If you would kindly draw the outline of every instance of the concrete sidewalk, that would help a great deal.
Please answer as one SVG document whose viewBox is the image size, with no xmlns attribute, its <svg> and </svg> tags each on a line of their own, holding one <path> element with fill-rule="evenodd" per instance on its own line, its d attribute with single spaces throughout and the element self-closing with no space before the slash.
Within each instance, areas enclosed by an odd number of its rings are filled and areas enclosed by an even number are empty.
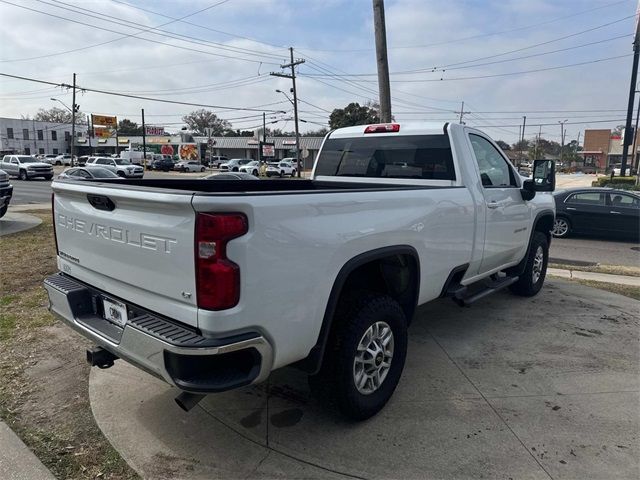
<svg viewBox="0 0 640 480">
<path fill-rule="evenodd" d="M 562 278 L 571 279 L 579 279 L 632 286 L 640 286 L 640 277 L 621 275 L 609 274 L 571 270 L 552 268 L 548 268 L 547 273 L 550 275 Z"/>
<path fill-rule="evenodd" d="M 500 478 L 573 480 L 610 478 L 636 480 L 640 465 L 639 419 L 637 413 L 640 391 L 638 302 L 629 298 L 558 279 L 549 279 L 539 296 L 525 299 L 502 292 L 462 309 L 446 298 L 420 307 L 410 328 L 408 353 L 404 374 L 390 403 L 377 416 L 360 423 L 349 422 L 319 404 L 309 391 L 304 373 L 287 367 L 273 373 L 267 383 L 209 396 L 188 414 L 179 409 L 173 400 L 178 390 L 119 360 L 108 370 L 92 369 L 89 388 L 92 411 L 101 430 L 127 463 L 145 479 L 179 478 L 185 480 L 218 478 L 277 479 L 439 479 Z"/>
<path fill-rule="evenodd" d="M 0 236 L 12 234 L 31 229 L 41 224 L 42 220 L 35 216 L 10 210 L 0 221 Z"/>
<path fill-rule="evenodd" d="M 17 436 L 4 422 L 0 421 L 0 475 L 3 480 L 54 480 L 55 478 L 51 473 Z"/>
</svg>

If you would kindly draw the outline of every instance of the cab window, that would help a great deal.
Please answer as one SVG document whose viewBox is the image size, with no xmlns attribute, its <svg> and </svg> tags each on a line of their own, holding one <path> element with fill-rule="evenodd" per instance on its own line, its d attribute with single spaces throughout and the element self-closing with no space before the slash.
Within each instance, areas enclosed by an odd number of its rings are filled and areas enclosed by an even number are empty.
<svg viewBox="0 0 640 480">
<path fill-rule="evenodd" d="M 583 192 L 579 193 L 575 193 L 567 198 L 566 203 L 581 204 L 586 205 L 601 206 L 605 205 L 604 195 L 602 193 L 592 192 Z"/>
<path fill-rule="evenodd" d="M 469 138 L 471 142 L 479 169 L 482 185 L 487 188 L 494 187 L 517 187 L 515 176 L 507 161 L 499 152 L 488 140 L 481 136 L 473 134 L 469 134 Z"/>
</svg>

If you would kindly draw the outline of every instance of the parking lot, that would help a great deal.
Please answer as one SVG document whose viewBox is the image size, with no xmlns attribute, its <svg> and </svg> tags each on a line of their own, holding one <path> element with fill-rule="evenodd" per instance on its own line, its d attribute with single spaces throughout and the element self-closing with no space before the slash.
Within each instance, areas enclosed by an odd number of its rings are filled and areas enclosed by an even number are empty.
<svg viewBox="0 0 640 480">
<path fill-rule="evenodd" d="M 638 405 L 640 401 L 639 324 L 637 301 L 559 280 L 551 280 L 539 296 L 528 300 L 501 293 L 469 308 L 460 308 L 448 299 L 421 306 L 410 329 L 407 365 L 395 396 L 379 415 L 361 424 L 346 423 L 337 414 L 322 407 L 310 396 L 305 376 L 291 367 L 275 372 L 266 384 L 208 397 L 187 415 L 174 404 L 175 389 L 122 362 L 107 370 L 92 370 L 90 381 L 90 397 L 94 415 L 103 432 L 126 461 L 145 478 L 546 478 L 561 479 L 602 478 L 635 479 L 640 467 L 640 451 Z"/>
</svg>

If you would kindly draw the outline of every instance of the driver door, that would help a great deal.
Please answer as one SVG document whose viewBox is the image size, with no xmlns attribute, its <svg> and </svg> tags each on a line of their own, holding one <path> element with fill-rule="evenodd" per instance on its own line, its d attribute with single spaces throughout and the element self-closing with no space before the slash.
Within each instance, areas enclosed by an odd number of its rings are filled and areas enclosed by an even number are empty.
<svg viewBox="0 0 640 480">
<path fill-rule="evenodd" d="M 479 269 L 479 273 L 495 270 L 520 261 L 525 253 L 528 245 L 530 222 L 530 209 L 522 198 L 515 170 L 497 147 L 488 138 L 476 133 L 469 133 L 468 137 L 472 147 L 482 184 L 486 213 L 485 241 L 482 261 Z"/>
</svg>

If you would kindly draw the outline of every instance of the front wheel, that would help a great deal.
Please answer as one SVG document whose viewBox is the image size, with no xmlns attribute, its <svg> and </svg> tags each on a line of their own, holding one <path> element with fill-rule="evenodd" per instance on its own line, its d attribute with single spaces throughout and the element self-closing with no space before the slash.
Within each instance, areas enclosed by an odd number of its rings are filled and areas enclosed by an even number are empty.
<svg viewBox="0 0 640 480">
<path fill-rule="evenodd" d="M 201 167 L 200 171 L 203 172 L 205 172 L 205 167 Z"/>
<path fill-rule="evenodd" d="M 0 218 L 2 218 L 6 213 L 8 209 L 8 205 L 6 205 L 1 208 L 0 209 Z"/>
<path fill-rule="evenodd" d="M 52 175 L 46 175 L 44 176 L 45 180 L 50 180 L 52 179 Z"/>
<path fill-rule="evenodd" d="M 126 178 L 126 175 L 123 173 L 125 172 L 119 171 L 118 170 L 117 175 L 122 178 Z"/>
<path fill-rule="evenodd" d="M 28 176 L 25 170 L 20 170 L 18 178 L 21 180 L 25 181 L 28 180 Z"/>
<path fill-rule="evenodd" d="M 528 254 L 527 261 L 524 271 L 517 282 L 509 287 L 512 292 L 518 295 L 528 297 L 536 295 L 541 289 L 545 279 L 548 262 L 548 241 L 546 235 L 541 232 L 535 232 L 533 236 Z"/>
<path fill-rule="evenodd" d="M 566 218 L 561 217 L 557 217 L 554 222 L 552 233 L 553 236 L 559 238 L 564 238 L 568 236 L 571 228 L 569 222 Z"/>
<path fill-rule="evenodd" d="M 253 170 L 252 175 L 256 177 L 258 176 L 258 172 L 257 170 Z"/>
<path fill-rule="evenodd" d="M 386 295 L 367 292 L 352 292 L 341 299 L 337 308 L 322 367 L 319 373 L 309 377 L 309 383 L 312 390 L 321 400 L 336 404 L 343 414 L 354 420 L 364 420 L 374 415 L 384 407 L 392 395 L 399 381 L 405 362 L 407 346 L 407 322 L 403 311 L 397 301 Z"/>
</svg>

